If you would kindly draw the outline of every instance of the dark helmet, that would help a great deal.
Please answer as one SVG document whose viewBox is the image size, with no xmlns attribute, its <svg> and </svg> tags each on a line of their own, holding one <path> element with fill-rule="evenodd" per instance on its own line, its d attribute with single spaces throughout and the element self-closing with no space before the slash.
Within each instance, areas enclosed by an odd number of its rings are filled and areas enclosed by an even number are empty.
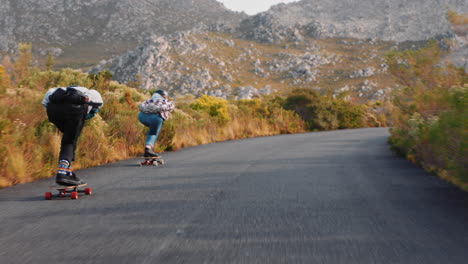
<svg viewBox="0 0 468 264">
<path fill-rule="evenodd" d="M 158 90 L 156 90 L 155 93 L 157 93 L 161 95 L 162 96 L 167 97 L 168 96 L 168 92 L 166 90 L 160 89 Z"/>
</svg>

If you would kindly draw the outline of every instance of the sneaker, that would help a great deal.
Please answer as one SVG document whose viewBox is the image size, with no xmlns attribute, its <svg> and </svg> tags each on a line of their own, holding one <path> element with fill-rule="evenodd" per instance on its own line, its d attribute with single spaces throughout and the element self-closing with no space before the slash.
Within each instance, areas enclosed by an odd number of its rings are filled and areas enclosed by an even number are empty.
<svg viewBox="0 0 468 264">
<path fill-rule="evenodd" d="M 159 154 L 155 152 L 151 149 L 147 148 L 145 148 L 144 157 L 150 157 L 159 158 L 160 156 Z"/>
<path fill-rule="evenodd" d="M 85 183 L 85 182 L 77 177 L 75 173 L 70 171 L 71 172 L 69 172 L 65 174 L 59 172 L 56 176 L 56 183 L 60 185 L 69 186 L 75 186 L 80 185 Z"/>
</svg>

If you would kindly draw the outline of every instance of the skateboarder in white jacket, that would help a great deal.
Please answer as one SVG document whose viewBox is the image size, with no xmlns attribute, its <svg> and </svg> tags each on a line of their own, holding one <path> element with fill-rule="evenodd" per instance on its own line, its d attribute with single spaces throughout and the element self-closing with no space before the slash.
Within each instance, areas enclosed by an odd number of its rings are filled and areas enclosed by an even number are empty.
<svg viewBox="0 0 468 264">
<path fill-rule="evenodd" d="M 161 156 L 153 150 L 156 141 L 159 135 L 160 130 L 164 121 L 168 119 L 175 106 L 173 102 L 167 99 L 168 94 L 167 91 L 161 89 L 156 91 L 151 98 L 143 102 L 139 106 L 140 111 L 138 118 L 139 121 L 146 126 L 149 127 L 148 133 L 146 139 L 145 146 L 144 157 L 155 157 L 157 158 Z"/>
</svg>

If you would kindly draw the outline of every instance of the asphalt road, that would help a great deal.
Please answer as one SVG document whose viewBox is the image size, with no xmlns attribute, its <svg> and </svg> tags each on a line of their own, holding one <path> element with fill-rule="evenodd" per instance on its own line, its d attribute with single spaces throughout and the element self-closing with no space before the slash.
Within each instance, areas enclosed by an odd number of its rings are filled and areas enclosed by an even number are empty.
<svg viewBox="0 0 468 264">
<path fill-rule="evenodd" d="M 95 192 L 92 196 L 80 196 L 79 200 L 64 199 L 47 201 L 42 198 L 53 178 L 0 190 L 0 263 L 231 263 L 425 263 L 468 263 L 468 194 L 463 192 L 416 167 L 391 152 L 386 142 L 387 129 L 361 129 L 256 138 L 205 145 L 164 154 L 166 164 L 162 167 L 137 167 L 138 159 L 119 162 L 76 172 L 88 182 Z"/>
</svg>

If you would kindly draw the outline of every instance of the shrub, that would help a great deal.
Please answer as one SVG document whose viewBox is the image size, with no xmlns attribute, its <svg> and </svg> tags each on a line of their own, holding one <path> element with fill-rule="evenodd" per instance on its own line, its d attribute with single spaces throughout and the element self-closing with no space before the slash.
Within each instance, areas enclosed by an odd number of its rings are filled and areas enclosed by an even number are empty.
<svg viewBox="0 0 468 264">
<path fill-rule="evenodd" d="M 226 124 L 230 121 L 230 117 L 228 113 L 227 105 L 227 101 L 221 98 L 203 95 L 194 102 L 189 106 L 194 110 L 201 111 L 208 113 L 212 117 L 213 117 L 221 124 Z"/>
<path fill-rule="evenodd" d="M 439 63 L 442 53 L 435 43 L 430 43 L 426 48 L 416 51 L 395 52 L 389 55 L 389 68 L 402 86 L 400 89 L 395 90 L 394 97 L 393 121 L 394 127 L 390 130 L 391 136 L 389 140 L 395 150 L 404 155 L 411 161 L 416 163 L 467 190 L 468 190 L 468 174 L 466 170 L 467 158 L 467 143 L 468 133 L 466 108 L 467 104 L 467 74 L 462 70 L 457 69 L 450 65 L 443 65 Z"/>
<path fill-rule="evenodd" d="M 9 86 L 9 77 L 5 71 L 4 67 L 1 64 L 0 66 L 0 95 L 4 93 Z"/>
<path fill-rule="evenodd" d="M 290 93 L 284 102 L 285 109 L 294 110 L 306 123 L 310 130 L 327 130 L 349 128 L 357 128 L 366 126 L 367 107 L 363 105 L 359 105 L 343 100 L 345 99 L 339 98 L 333 99 L 328 96 L 322 96 L 316 91 L 309 89 L 297 89 Z"/>
</svg>

